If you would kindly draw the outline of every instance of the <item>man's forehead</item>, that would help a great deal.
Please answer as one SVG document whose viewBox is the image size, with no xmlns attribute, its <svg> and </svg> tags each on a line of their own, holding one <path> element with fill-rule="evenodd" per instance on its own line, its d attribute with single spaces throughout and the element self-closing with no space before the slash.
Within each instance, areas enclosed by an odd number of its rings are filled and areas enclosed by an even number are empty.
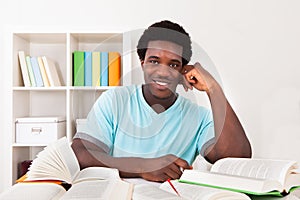
<svg viewBox="0 0 300 200">
<path fill-rule="evenodd" d="M 177 44 L 172 42 L 159 40 L 154 40 L 156 41 L 149 41 L 148 46 L 148 48 L 155 49 L 157 49 L 167 51 L 173 53 L 177 55 L 182 56 L 183 51 L 183 47 Z"/>
</svg>

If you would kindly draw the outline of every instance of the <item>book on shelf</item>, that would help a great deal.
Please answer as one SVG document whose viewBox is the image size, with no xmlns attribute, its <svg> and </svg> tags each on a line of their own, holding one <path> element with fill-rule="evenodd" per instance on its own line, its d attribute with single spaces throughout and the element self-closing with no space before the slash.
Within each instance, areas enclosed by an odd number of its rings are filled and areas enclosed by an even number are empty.
<svg viewBox="0 0 300 200">
<path fill-rule="evenodd" d="M 21 70 L 23 81 L 25 87 L 30 87 L 31 85 L 29 74 L 26 62 L 25 53 L 24 51 L 19 51 L 18 54 L 19 59 L 19 63 Z"/>
<path fill-rule="evenodd" d="M 45 87 L 49 87 L 50 85 L 47 74 L 43 61 L 41 56 L 38 56 L 37 59 L 41 74 L 43 82 Z"/>
<path fill-rule="evenodd" d="M 73 54 L 73 86 L 84 86 L 84 52 L 82 51 L 74 51 Z"/>
<path fill-rule="evenodd" d="M 300 187 L 300 177 L 298 165 L 296 161 L 282 160 L 243 158 L 223 158 L 214 163 L 211 167 L 209 171 L 199 170 L 185 170 L 179 180 L 179 182 L 199 185 L 217 188 L 234 191 L 255 195 L 269 195 L 282 196 Z"/>
<path fill-rule="evenodd" d="M 121 71 L 121 58 L 119 53 L 117 52 L 109 52 L 108 58 L 109 57 L 108 75 L 108 85 L 111 86 L 118 86 L 120 85 Z"/>
<path fill-rule="evenodd" d="M 48 78 L 49 84 L 52 87 L 56 86 L 60 86 L 62 85 L 58 72 L 57 68 L 54 61 L 51 59 L 45 56 L 42 56 L 41 58 L 43 62 L 44 67 Z"/>
<path fill-rule="evenodd" d="M 45 183 L 50 190 L 56 190 L 57 192 L 52 193 L 60 194 L 58 199 L 87 199 L 91 198 L 114 199 L 131 199 L 133 188 L 133 184 L 123 181 L 119 176 L 119 172 L 117 169 L 102 167 L 91 167 L 81 170 L 75 154 L 65 136 L 45 147 L 43 151 L 39 152 L 36 158 L 32 162 L 26 175 L 13 186 L 17 189 L 11 189 L 13 190 L 11 195 L 19 195 L 20 198 L 26 188 L 39 188 L 43 187 Z M 65 185 L 67 184 L 71 185 L 70 189 L 63 191 L 61 186 L 57 188 L 57 185 Z M 53 198 L 49 196 L 47 198 L 43 195 L 47 199 Z M 56 183 L 53 185 L 50 183 Z"/>
<path fill-rule="evenodd" d="M 39 87 L 43 87 L 44 85 L 42 77 L 40 70 L 39 63 L 38 65 L 37 57 L 31 56 L 33 57 L 30 57 L 32 69 L 33 69 L 33 73 L 36 81 L 36 86 Z"/>
<path fill-rule="evenodd" d="M 100 58 L 101 56 L 100 61 L 100 86 L 108 86 L 108 63 L 109 65 L 108 56 L 108 52 L 100 52 Z"/>
<path fill-rule="evenodd" d="M 30 79 L 31 85 L 32 87 L 36 87 L 36 82 L 33 70 L 31 63 L 31 61 L 30 56 L 27 56 L 25 57 L 27 66 Z"/>
<path fill-rule="evenodd" d="M 84 86 L 92 86 L 92 52 L 86 51 L 84 53 Z"/>
<path fill-rule="evenodd" d="M 92 86 L 100 86 L 100 52 L 92 52 Z"/>
</svg>

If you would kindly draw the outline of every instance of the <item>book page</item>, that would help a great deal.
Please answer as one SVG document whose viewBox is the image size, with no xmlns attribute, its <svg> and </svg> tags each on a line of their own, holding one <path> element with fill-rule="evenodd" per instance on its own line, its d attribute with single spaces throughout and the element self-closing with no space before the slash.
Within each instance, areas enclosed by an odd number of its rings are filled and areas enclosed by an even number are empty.
<svg viewBox="0 0 300 200">
<path fill-rule="evenodd" d="M 99 167 L 89 167 L 80 171 L 77 176 L 73 183 L 77 183 L 81 181 L 90 180 L 120 180 L 119 173 L 119 171 L 118 170 L 113 168 Z"/>
<path fill-rule="evenodd" d="M 71 186 L 71 187 L 65 194 L 61 199 L 63 200 L 72 199 L 91 199 L 96 198 L 100 200 L 101 199 L 105 200 L 106 191 L 108 190 L 109 185 L 109 181 L 107 180 L 90 180 L 92 181 L 88 181 L 80 182 Z"/>
<path fill-rule="evenodd" d="M 179 180 L 179 182 L 194 184 L 216 188 L 220 189 L 220 188 L 228 190 L 236 191 L 245 193 L 256 194 L 258 195 L 268 193 L 275 190 L 282 191 L 283 189 L 279 182 L 271 180 L 267 181 L 263 179 L 258 179 L 246 177 L 232 175 L 220 174 L 212 172 L 206 172 L 195 170 L 189 170 L 185 169 L 183 173 Z"/>
<path fill-rule="evenodd" d="M 85 200 L 86 199 L 109 200 L 126 200 L 131 199 L 132 187 L 129 183 L 123 182 L 124 183 L 119 183 L 120 180 L 113 181 L 105 180 L 92 180 L 88 181 L 84 181 L 74 184 L 65 194 L 61 199 L 62 200 L 79 199 Z"/>
<path fill-rule="evenodd" d="M 73 179 L 79 171 L 79 165 L 75 155 L 68 142 L 66 138 L 64 137 L 50 144 L 42 151 L 41 151 L 33 161 L 29 169 L 27 181 L 36 180 L 62 180 L 71 183 Z"/>
<path fill-rule="evenodd" d="M 169 200 L 181 200 L 186 199 L 173 194 L 166 191 L 162 190 L 155 186 L 150 184 L 137 184 L 139 185 L 135 185 L 134 188 L 133 193 L 132 200 L 158 200 L 162 199 Z"/>
<path fill-rule="evenodd" d="M 284 185 L 286 174 L 296 165 L 296 161 L 276 160 L 257 159 L 237 158 L 225 158 L 216 162 L 211 168 L 211 172 L 223 173 L 224 174 L 235 175 L 254 178 L 264 179 L 275 180 L 279 181 L 282 185 Z"/>
<path fill-rule="evenodd" d="M 180 195 L 181 196 L 188 199 L 195 200 L 199 199 L 200 200 L 206 200 L 223 199 L 227 198 L 232 200 L 236 199 L 243 200 L 250 200 L 250 198 L 244 194 L 241 193 L 224 190 L 197 185 L 193 185 L 184 183 L 181 183 L 173 179 L 172 183 Z M 176 194 L 168 182 L 163 182 L 165 183 L 161 184 L 160 189 L 167 191 L 171 193 Z"/>
<path fill-rule="evenodd" d="M 206 161 L 204 157 L 200 155 L 198 155 L 194 161 L 192 165 L 193 167 L 193 169 L 201 171 L 204 171 L 209 172 L 212 166 L 212 164 L 207 161 Z"/>
<path fill-rule="evenodd" d="M 14 185 L 4 192 L 0 194 L 0 200 L 14 200 L 18 199 L 27 200 L 37 199 L 42 200 L 47 200 L 51 199 L 56 200 L 60 198 L 66 191 L 65 190 L 62 186 L 56 184 L 50 183 L 19 183 Z"/>
</svg>

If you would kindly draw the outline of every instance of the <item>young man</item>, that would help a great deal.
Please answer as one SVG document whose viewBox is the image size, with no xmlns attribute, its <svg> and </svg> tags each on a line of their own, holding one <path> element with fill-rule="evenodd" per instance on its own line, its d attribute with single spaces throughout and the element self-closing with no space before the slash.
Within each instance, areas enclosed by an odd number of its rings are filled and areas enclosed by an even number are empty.
<svg viewBox="0 0 300 200">
<path fill-rule="evenodd" d="M 227 100 L 219 84 L 199 63 L 192 65 L 187 65 L 192 55 L 190 37 L 180 25 L 169 21 L 163 21 L 154 24 L 145 30 L 138 43 L 137 51 L 144 74 L 145 84 L 136 86 L 124 86 L 104 92 L 95 103 L 87 118 L 87 124 L 84 130 L 76 134 L 72 146 L 82 168 L 93 166 L 102 166 L 116 168 L 120 170 L 120 177 L 140 177 L 147 180 L 161 182 L 170 178 L 175 179 L 180 177 L 183 169 L 189 169 L 196 156 L 202 154 L 208 161 L 212 163 L 221 158 L 230 156 L 239 157 L 251 157 L 251 147 L 243 129 L 236 115 Z M 195 104 L 177 94 L 176 89 L 179 84 L 183 85 L 186 91 L 193 88 L 206 93 L 211 103 L 212 112 L 205 108 Z"/>
</svg>

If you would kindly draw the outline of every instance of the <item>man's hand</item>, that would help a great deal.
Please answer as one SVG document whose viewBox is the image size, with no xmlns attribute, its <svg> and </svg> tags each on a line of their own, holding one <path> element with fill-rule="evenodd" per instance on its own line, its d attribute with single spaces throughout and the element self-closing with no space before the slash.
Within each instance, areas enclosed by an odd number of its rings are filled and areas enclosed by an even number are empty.
<svg viewBox="0 0 300 200">
<path fill-rule="evenodd" d="M 197 62 L 193 65 L 188 65 L 184 66 L 181 72 L 183 74 L 183 78 L 182 82 L 183 86 L 186 91 L 189 89 L 193 90 L 193 87 L 199 90 L 200 91 L 204 91 L 207 93 L 217 84 L 216 80 L 212 77 L 212 75 L 201 66 L 200 63 Z"/>
<path fill-rule="evenodd" d="M 145 162 L 142 163 L 142 171 L 144 171 L 140 173 L 140 177 L 147 180 L 151 181 L 162 182 L 166 181 L 168 179 L 179 179 L 182 173 L 182 170 L 187 169 L 191 169 L 192 167 L 184 160 L 173 155 L 168 155 L 157 158 L 145 159 Z"/>
</svg>

